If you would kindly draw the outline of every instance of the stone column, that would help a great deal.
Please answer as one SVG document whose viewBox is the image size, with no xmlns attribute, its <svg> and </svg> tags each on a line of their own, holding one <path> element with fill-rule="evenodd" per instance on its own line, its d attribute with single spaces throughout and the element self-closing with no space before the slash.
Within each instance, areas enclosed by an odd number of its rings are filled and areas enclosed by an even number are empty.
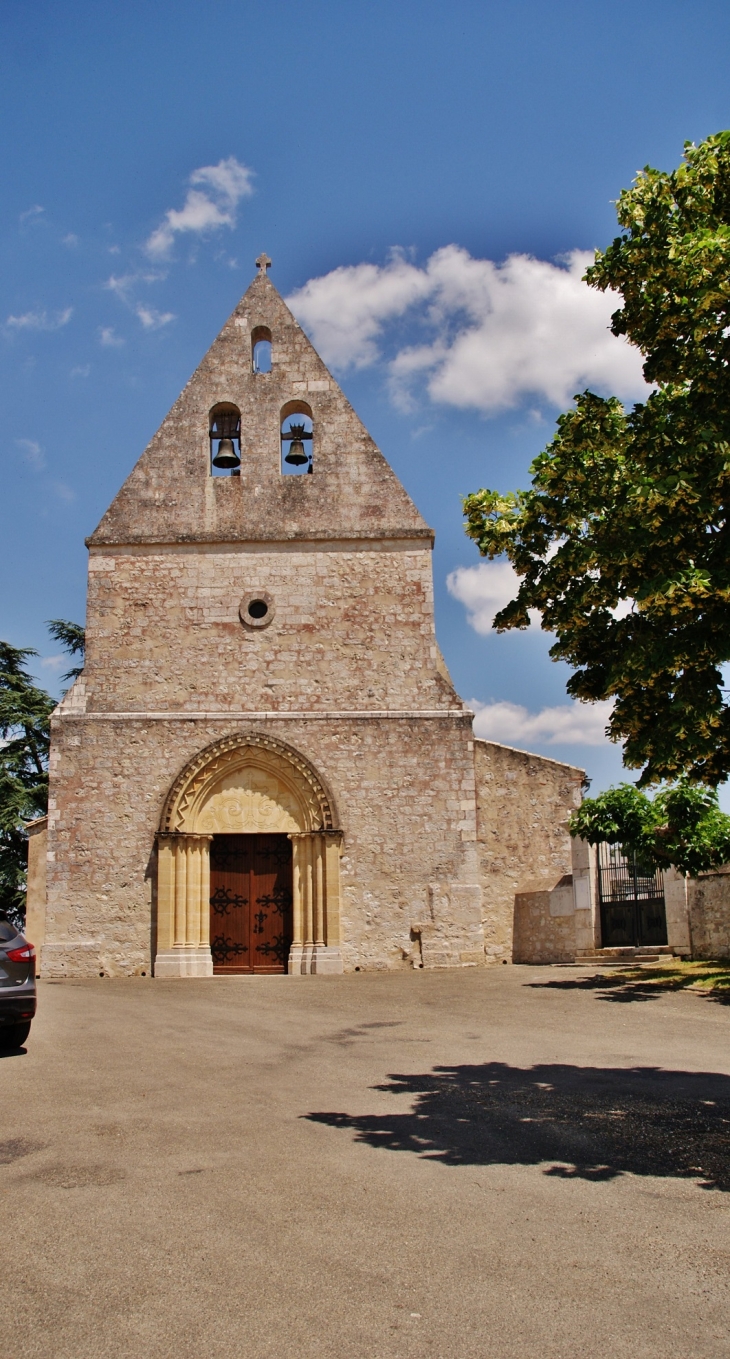
<svg viewBox="0 0 730 1359">
<path fill-rule="evenodd" d="M 212 835 L 175 833 L 158 836 L 157 927 L 157 950 L 154 969 L 155 977 L 189 977 L 212 976 L 213 967 L 209 938 L 210 861 L 208 852 Z"/>
<path fill-rule="evenodd" d="M 301 856 L 299 846 L 299 837 L 292 835 L 288 836 L 292 842 L 293 868 L 293 926 L 292 941 L 288 963 L 288 974 L 298 975 L 302 974 L 302 961 L 304 932 L 303 913 Z"/>
<path fill-rule="evenodd" d="M 340 831 L 315 831 L 290 834 L 293 845 L 293 871 L 294 921 L 293 940 L 289 961 L 289 972 L 299 974 L 342 973 L 343 967 L 340 946 L 340 902 L 339 863 L 341 836 Z"/>
<path fill-rule="evenodd" d="M 311 973 L 311 963 L 313 944 L 313 850 L 312 836 L 308 834 L 301 838 L 299 843 L 302 871 L 303 927 L 302 973 L 307 974 Z"/>
<path fill-rule="evenodd" d="M 341 943 L 341 904 L 340 881 L 340 859 L 342 839 L 342 832 L 335 830 L 323 832 L 325 873 L 325 929 L 326 953 L 321 956 L 317 971 L 341 973 L 343 969 L 340 947 Z M 326 965 L 329 959 L 330 966 Z"/>
</svg>

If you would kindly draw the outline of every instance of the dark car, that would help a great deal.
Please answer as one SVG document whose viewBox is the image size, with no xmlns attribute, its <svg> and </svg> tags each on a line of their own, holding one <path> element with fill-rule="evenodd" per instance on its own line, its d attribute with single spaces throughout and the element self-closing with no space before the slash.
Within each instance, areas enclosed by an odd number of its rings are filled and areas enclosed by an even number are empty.
<svg viewBox="0 0 730 1359">
<path fill-rule="evenodd" d="M 35 949 L 4 914 L 0 913 L 0 1048 L 6 1050 L 20 1047 L 27 1039 L 36 1009 Z"/>
</svg>

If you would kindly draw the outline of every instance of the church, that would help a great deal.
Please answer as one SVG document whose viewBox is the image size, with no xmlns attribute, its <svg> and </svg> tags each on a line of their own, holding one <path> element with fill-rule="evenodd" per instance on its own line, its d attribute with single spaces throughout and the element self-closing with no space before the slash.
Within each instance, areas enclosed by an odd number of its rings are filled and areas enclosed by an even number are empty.
<svg viewBox="0 0 730 1359">
<path fill-rule="evenodd" d="M 455 691 L 435 636 L 432 584 L 433 534 L 268 277 L 269 259 L 262 255 L 254 279 L 89 539 L 85 669 L 53 714 L 48 818 L 31 826 L 27 932 L 39 948 L 41 976 L 146 976 L 184 978 L 231 974 L 334 974 L 374 969 L 463 968 L 510 961 L 567 961 L 596 942 L 596 915 L 590 865 L 571 845 L 566 818 L 581 799 L 582 770 L 473 737 L 473 717 Z"/>
</svg>

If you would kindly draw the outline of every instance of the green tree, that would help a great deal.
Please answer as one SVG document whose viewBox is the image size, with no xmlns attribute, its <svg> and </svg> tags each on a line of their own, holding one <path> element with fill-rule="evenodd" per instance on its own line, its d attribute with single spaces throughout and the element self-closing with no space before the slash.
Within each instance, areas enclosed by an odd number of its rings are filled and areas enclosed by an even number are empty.
<svg viewBox="0 0 730 1359">
<path fill-rule="evenodd" d="M 82 672 L 85 653 L 85 629 L 80 625 L 67 620 L 56 619 L 47 621 L 47 626 L 52 637 L 61 644 L 70 656 L 81 656 L 81 665 L 73 667 L 61 677 L 63 682 L 69 681 L 73 682 Z"/>
<path fill-rule="evenodd" d="M 662 790 L 652 799 L 633 785 L 625 784 L 610 789 L 594 798 L 585 799 L 579 810 L 572 814 L 569 822 L 571 833 L 592 843 L 619 843 L 629 855 L 635 854 L 638 861 L 648 867 L 665 869 L 671 866 L 692 876 L 730 862 L 730 817 L 720 811 L 715 791 L 684 782 Z"/>
<path fill-rule="evenodd" d="M 50 715 L 55 702 L 45 691 L 35 685 L 27 669 L 27 661 L 38 653 L 30 649 L 19 649 L 0 641 L 0 908 L 19 925 L 24 917 L 26 881 L 27 841 L 24 828 L 27 821 L 44 814 L 47 806 L 47 763 L 50 735 Z"/>
<path fill-rule="evenodd" d="M 587 282 L 600 290 L 615 289 L 624 301 L 611 320 L 614 334 L 624 335 L 643 352 L 645 378 L 657 386 L 646 401 L 627 412 L 618 400 L 586 392 L 576 398 L 576 407 L 558 418 L 556 437 L 531 465 L 532 489 L 505 494 L 485 489 L 465 498 L 466 532 L 490 559 L 506 553 L 522 580 L 516 597 L 494 619 L 497 630 L 527 627 L 529 609 L 539 610 L 543 627 L 556 635 L 550 654 L 574 667 L 567 691 L 581 700 L 615 699 L 607 734 L 615 741 L 625 741 L 624 764 L 642 770 L 639 786 L 682 777 L 714 787 L 730 774 L 730 710 L 720 668 L 730 654 L 730 131 L 685 146 L 683 163 L 671 174 L 647 167 L 618 199 L 617 214 L 622 233 L 586 272 Z"/>
<path fill-rule="evenodd" d="M 0 640 L 0 907 L 16 924 L 21 925 L 25 914 L 27 851 L 26 822 L 46 813 L 48 788 L 47 768 L 50 739 L 50 716 L 56 701 L 33 682 L 26 663 L 38 653 L 29 648 L 18 649 Z M 52 635 L 71 656 L 84 654 L 84 630 L 79 625 L 63 620 L 52 620 L 48 626 Z M 81 668 L 73 668 L 62 679 L 75 679 Z"/>
</svg>

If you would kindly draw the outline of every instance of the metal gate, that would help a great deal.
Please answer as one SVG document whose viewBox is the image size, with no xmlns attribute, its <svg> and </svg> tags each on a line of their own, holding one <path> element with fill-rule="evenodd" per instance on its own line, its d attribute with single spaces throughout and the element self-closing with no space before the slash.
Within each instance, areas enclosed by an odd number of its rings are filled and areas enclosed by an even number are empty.
<svg viewBox="0 0 730 1359">
<path fill-rule="evenodd" d="M 598 880 L 602 943 L 603 947 L 662 945 L 667 944 L 667 931 L 663 881 L 661 872 L 640 864 L 635 855 L 625 856 L 621 845 L 600 844 L 598 848 Z"/>
</svg>

